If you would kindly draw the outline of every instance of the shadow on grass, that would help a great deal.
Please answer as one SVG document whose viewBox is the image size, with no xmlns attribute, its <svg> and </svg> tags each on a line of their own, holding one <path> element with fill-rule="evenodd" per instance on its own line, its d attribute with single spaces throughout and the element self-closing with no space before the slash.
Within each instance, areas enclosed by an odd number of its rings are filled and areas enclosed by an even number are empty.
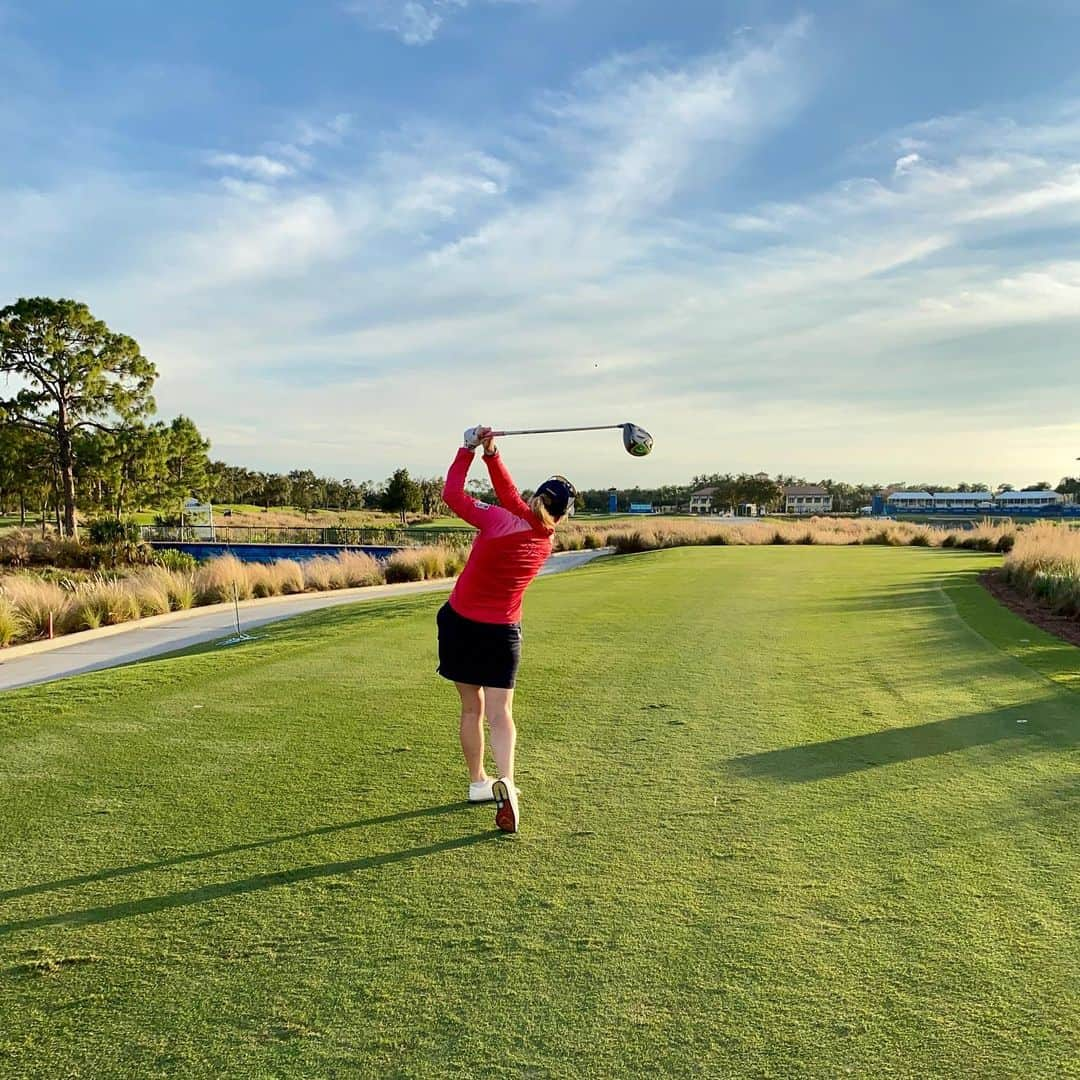
<svg viewBox="0 0 1080 1080">
<path fill-rule="evenodd" d="M 1070 703 L 1052 697 L 1020 705 L 907 727 L 893 728 L 735 758 L 728 763 L 731 770 L 746 777 L 775 779 L 787 783 L 811 782 L 884 766 L 943 755 L 974 747 L 1012 743 L 1017 749 L 1031 747 L 1072 747 L 1080 743 L 1080 718 Z"/>
<path fill-rule="evenodd" d="M 0 891 L 0 902 L 27 896 L 136 874 L 230 854 L 254 850 L 287 842 L 362 828 L 443 815 L 469 808 L 472 804 L 464 801 L 439 806 L 427 807 L 338 824 L 321 826 L 301 831 L 194 853 L 187 853 L 169 858 L 104 869 L 99 871 Z"/>
<path fill-rule="evenodd" d="M 504 836 L 499 830 L 493 830 L 392 852 L 256 875 L 233 881 L 221 882 L 188 890 L 103 906 L 29 918 L 0 924 L 0 937 L 19 931 L 56 926 L 77 926 L 109 922 L 178 907 L 184 907 L 271 888 L 346 874 L 412 860 L 471 846 Z"/>
</svg>

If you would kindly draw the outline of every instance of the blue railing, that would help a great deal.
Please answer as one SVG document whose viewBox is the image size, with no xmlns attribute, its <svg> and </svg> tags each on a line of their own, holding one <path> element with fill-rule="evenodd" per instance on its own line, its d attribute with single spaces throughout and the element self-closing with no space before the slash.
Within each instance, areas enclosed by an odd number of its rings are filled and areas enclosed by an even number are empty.
<svg viewBox="0 0 1080 1080">
<path fill-rule="evenodd" d="M 1016 506 L 1006 506 L 998 504 L 974 508 L 938 505 L 932 506 L 912 506 L 885 502 L 883 509 L 884 513 L 890 515 L 903 514 L 907 515 L 980 518 L 991 517 L 1080 519 L 1080 505 L 1063 504 L 1024 507 Z"/>
</svg>

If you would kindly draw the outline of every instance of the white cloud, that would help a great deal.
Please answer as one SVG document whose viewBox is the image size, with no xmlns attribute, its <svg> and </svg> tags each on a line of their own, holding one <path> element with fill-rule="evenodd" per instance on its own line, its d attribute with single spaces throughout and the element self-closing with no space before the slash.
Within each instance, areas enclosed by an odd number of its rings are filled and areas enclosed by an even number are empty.
<svg viewBox="0 0 1080 1080">
<path fill-rule="evenodd" d="M 922 160 L 920 154 L 916 152 L 912 152 L 902 156 L 896 160 L 894 168 L 894 175 L 899 176 L 911 171 Z"/>
<path fill-rule="evenodd" d="M 263 181 L 274 181 L 293 175 L 296 169 L 286 162 L 263 155 L 243 155 L 232 153 L 214 153 L 207 156 L 208 164 L 233 172 L 244 174 Z"/>
<path fill-rule="evenodd" d="M 465 8 L 469 0 L 390 0 L 352 0 L 346 6 L 346 10 L 359 18 L 374 29 L 394 33 L 407 45 L 424 45 L 433 41 L 443 23 L 445 16 L 451 8 Z"/>
<path fill-rule="evenodd" d="M 448 18 L 474 4 L 485 5 L 522 6 L 552 2 L 550 0 L 349 0 L 344 9 L 373 29 L 393 33 L 407 45 L 416 46 L 427 45 L 436 38 Z"/>
</svg>

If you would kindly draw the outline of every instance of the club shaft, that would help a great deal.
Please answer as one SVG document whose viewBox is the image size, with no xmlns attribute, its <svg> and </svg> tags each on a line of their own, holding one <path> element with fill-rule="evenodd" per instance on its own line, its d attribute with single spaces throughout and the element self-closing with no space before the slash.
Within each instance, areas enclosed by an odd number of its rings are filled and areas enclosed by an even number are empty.
<svg viewBox="0 0 1080 1080">
<path fill-rule="evenodd" d="M 492 431 L 492 437 L 554 433 L 601 430 L 616 429 L 622 429 L 623 424 L 605 425 L 544 429 L 529 429 L 502 431 Z"/>
</svg>

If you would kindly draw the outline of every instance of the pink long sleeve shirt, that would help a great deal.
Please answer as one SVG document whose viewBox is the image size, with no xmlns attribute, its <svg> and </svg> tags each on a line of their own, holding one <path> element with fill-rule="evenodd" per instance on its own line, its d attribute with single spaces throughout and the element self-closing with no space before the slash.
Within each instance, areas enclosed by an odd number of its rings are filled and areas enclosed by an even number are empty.
<svg viewBox="0 0 1080 1080">
<path fill-rule="evenodd" d="M 552 530 L 545 527 L 520 496 L 499 455 L 483 456 L 500 506 L 491 505 L 474 499 L 465 492 L 465 482 L 473 457 L 473 450 L 460 448 L 449 470 L 442 498 L 458 516 L 479 530 L 468 560 L 450 596 L 450 605 L 459 615 L 477 622 L 496 624 L 520 623 L 523 593 L 537 575 L 552 551 Z"/>
</svg>

